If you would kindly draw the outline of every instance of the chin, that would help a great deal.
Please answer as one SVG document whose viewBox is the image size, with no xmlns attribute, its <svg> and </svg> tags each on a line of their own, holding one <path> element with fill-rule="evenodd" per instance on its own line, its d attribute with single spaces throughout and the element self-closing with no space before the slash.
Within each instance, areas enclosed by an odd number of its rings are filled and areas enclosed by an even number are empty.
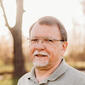
<svg viewBox="0 0 85 85">
<path fill-rule="evenodd" d="M 40 63 L 42 62 L 33 62 L 33 65 L 36 67 L 46 67 L 48 64 L 48 62 Z"/>
</svg>

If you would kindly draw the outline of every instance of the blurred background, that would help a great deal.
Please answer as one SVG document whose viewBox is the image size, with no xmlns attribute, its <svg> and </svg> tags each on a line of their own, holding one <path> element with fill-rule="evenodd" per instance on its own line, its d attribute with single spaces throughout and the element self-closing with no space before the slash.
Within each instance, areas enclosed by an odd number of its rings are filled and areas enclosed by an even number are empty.
<svg viewBox="0 0 85 85">
<path fill-rule="evenodd" d="M 67 31 L 68 37 L 68 47 L 66 52 L 64 56 L 65 59 L 68 64 L 81 71 L 85 72 L 85 0 L 0 0 L 0 85 L 17 85 L 17 81 L 22 75 L 31 70 L 32 66 L 32 64 L 30 60 L 29 51 L 29 46 L 28 48 L 29 43 L 27 39 L 29 36 L 29 29 L 32 24 L 38 19 L 43 16 L 54 16 L 62 22 L 65 27 Z"/>
</svg>

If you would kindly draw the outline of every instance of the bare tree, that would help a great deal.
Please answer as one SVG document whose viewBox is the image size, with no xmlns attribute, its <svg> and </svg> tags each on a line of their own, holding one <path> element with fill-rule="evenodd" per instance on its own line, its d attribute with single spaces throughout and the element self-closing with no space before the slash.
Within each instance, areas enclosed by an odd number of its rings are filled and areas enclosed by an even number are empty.
<svg viewBox="0 0 85 85">
<path fill-rule="evenodd" d="M 16 22 L 15 26 L 11 29 L 11 28 L 8 23 L 5 11 L 4 6 L 2 0 L 0 0 L 2 9 L 3 11 L 4 17 L 6 24 L 6 25 L 9 29 L 13 37 L 14 43 L 14 57 L 13 61 L 14 67 L 14 75 L 12 76 L 17 77 L 21 77 L 26 71 L 25 70 L 24 63 L 24 59 L 22 51 L 22 28 L 21 30 L 22 26 L 22 22 L 23 10 L 23 0 L 16 0 L 17 7 L 17 11 L 16 14 L 17 12 L 16 17 Z"/>
</svg>

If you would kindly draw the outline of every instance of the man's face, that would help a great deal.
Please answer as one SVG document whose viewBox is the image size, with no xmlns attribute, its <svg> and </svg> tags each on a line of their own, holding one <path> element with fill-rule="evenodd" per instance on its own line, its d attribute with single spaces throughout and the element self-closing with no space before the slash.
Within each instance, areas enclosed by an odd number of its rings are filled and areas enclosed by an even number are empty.
<svg viewBox="0 0 85 85">
<path fill-rule="evenodd" d="M 31 41 L 29 45 L 30 53 L 30 57 L 32 57 L 33 63 L 35 66 L 40 67 L 50 67 L 56 65 L 58 61 L 61 57 L 61 55 L 62 57 L 65 50 L 63 44 L 63 42 L 59 41 L 55 41 L 57 40 L 61 40 L 61 37 L 60 32 L 58 27 L 54 25 L 54 26 L 45 25 L 35 24 L 31 31 L 30 37 Z"/>
</svg>

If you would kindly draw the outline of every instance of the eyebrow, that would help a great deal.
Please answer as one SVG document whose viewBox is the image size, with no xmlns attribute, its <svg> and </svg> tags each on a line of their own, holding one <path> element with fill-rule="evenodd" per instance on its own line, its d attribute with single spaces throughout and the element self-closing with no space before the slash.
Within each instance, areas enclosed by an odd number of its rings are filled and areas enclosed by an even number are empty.
<svg viewBox="0 0 85 85">
<path fill-rule="evenodd" d="M 42 39 L 40 38 L 45 39 L 51 39 L 56 40 L 60 40 L 62 39 L 57 39 L 50 37 L 44 37 L 34 36 L 30 38 L 37 38 Z"/>
</svg>

